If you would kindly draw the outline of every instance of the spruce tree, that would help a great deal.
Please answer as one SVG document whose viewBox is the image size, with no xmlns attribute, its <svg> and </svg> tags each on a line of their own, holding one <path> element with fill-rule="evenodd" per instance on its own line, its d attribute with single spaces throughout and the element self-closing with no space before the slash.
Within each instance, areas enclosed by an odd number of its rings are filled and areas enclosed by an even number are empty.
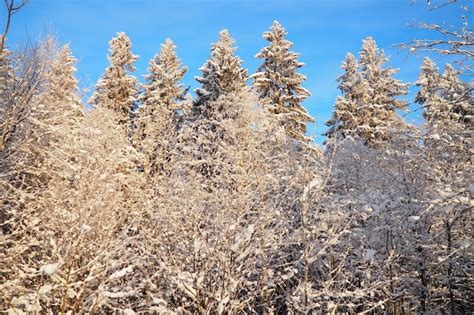
<svg viewBox="0 0 474 315">
<path fill-rule="evenodd" d="M 367 37 L 363 42 L 360 54 L 361 74 L 367 83 L 367 87 L 366 94 L 358 108 L 357 113 L 361 119 L 358 129 L 358 133 L 369 144 L 375 145 L 389 139 L 389 134 L 388 129 L 400 124 L 401 120 L 395 110 L 406 108 L 406 102 L 396 97 L 407 94 L 407 85 L 392 77 L 398 70 L 390 67 L 384 68 L 383 66 L 388 60 L 383 51 L 378 48 L 375 41 L 371 37 Z"/>
<path fill-rule="evenodd" d="M 435 125 L 441 128 L 453 128 L 457 123 L 462 123 L 468 126 L 472 123 L 474 100 L 470 90 L 463 81 L 459 78 L 458 73 L 450 64 L 446 64 L 444 73 L 440 74 L 434 62 L 425 57 L 416 85 L 420 88 L 414 101 L 424 107 L 423 115 L 428 125 Z"/>
<path fill-rule="evenodd" d="M 306 128 L 306 124 L 315 121 L 301 104 L 310 95 L 309 91 L 302 87 L 301 83 L 306 80 L 305 76 L 296 71 L 305 64 L 298 61 L 299 54 L 289 50 L 293 45 L 293 43 L 285 39 L 287 34 L 284 28 L 275 20 L 269 32 L 264 32 L 263 38 L 270 42 L 268 46 L 263 48 L 255 57 L 265 60 L 252 77 L 254 86 L 265 106 L 270 112 L 281 116 L 285 128 L 290 136 L 296 139 L 306 141 L 311 141 L 305 136 Z"/>
<path fill-rule="evenodd" d="M 130 128 L 130 120 L 132 112 L 136 104 L 137 88 L 137 78 L 128 73 L 135 71 L 134 63 L 139 58 L 131 52 L 132 45 L 130 40 L 124 32 L 119 32 L 116 37 L 109 42 L 109 65 L 102 76 L 99 80 L 96 86 L 96 91 L 88 102 L 94 106 L 104 106 L 113 110 L 118 113 L 119 120 L 118 123 L 126 128 Z"/>
<path fill-rule="evenodd" d="M 49 156 L 58 146 L 64 145 L 63 141 L 78 124 L 84 115 L 84 110 L 78 92 L 77 81 L 75 77 L 75 65 L 76 59 L 72 56 L 70 46 L 66 45 L 58 51 L 45 76 L 45 81 L 42 92 L 31 99 L 31 112 L 26 120 L 18 143 L 16 166 L 24 178 L 30 178 L 32 185 L 45 186 L 55 170 L 55 159 Z"/>
<path fill-rule="evenodd" d="M 137 145 L 144 154 L 146 159 L 145 166 L 149 174 L 154 174 L 164 166 L 161 160 L 166 157 L 169 144 L 173 141 L 178 121 L 178 112 L 181 108 L 183 99 L 187 91 L 180 82 L 187 71 L 187 67 L 184 67 L 177 56 L 175 51 L 176 47 L 170 39 L 167 39 L 165 43 L 161 45 L 161 49 L 160 53 L 155 55 L 150 61 L 148 69 L 148 74 L 144 76 L 147 82 L 143 86 L 143 93 L 141 96 L 141 105 L 137 111 L 137 129 L 135 138 Z"/>
<path fill-rule="evenodd" d="M 325 134 L 328 138 L 335 139 L 353 134 L 360 122 L 360 120 L 357 114 L 357 109 L 364 94 L 366 89 L 366 81 L 364 80 L 359 72 L 359 63 L 352 53 L 348 53 L 341 67 L 344 71 L 344 74 L 338 77 L 339 86 L 338 87 L 342 94 L 343 95 L 337 97 L 334 111 L 331 118 L 325 124 L 330 128 Z"/>
<path fill-rule="evenodd" d="M 75 67 L 76 59 L 72 55 L 69 45 L 65 45 L 59 52 L 52 64 L 50 69 L 46 76 L 46 82 L 44 88 L 44 93 L 40 95 L 41 103 L 45 104 L 49 102 L 54 104 L 49 111 L 53 110 L 58 114 L 69 115 L 64 118 L 73 118 L 83 116 L 83 107 L 78 92 L 78 83 L 75 77 L 76 68 Z M 63 119 L 61 123 L 65 123 Z"/>
<path fill-rule="evenodd" d="M 197 98 L 195 101 L 195 107 L 197 115 L 204 114 L 206 107 L 209 103 L 218 99 L 221 95 L 233 92 L 237 92 L 243 88 L 247 79 L 247 70 L 241 67 L 242 61 L 239 57 L 235 55 L 236 48 L 234 47 L 235 41 L 232 39 L 228 30 L 222 30 L 219 35 L 219 41 L 211 46 L 211 56 L 200 69 L 202 76 L 194 78 L 201 84 L 201 87 L 196 89 Z"/>
<path fill-rule="evenodd" d="M 465 245 L 471 237 L 465 228 L 470 216 L 468 209 L 472 208 L 472 188 L 470 188 L 472 180 L 472 120 L 474 101 L 471 91 L 463 81 L 459 78 L 458 73 L 451 65 L 447 64 L 444 73 L 440 74 L 432 61 L 425 57 L 417 83 L 420 88 L 415 101 L 423 106 L 425 122 L 422 128 L 423 132 L 423 155 L 424 171 L 429 179 L 425 187 L 425 195 L 424 199 L 428 200 L 426 207 L 430 209 L 429 214 L 430 230 L 429 239 L 431 243 L 429 254 L 433 262 L 428 261 L 425 268 L 430 276 L 427 282 L 432 292 L 436 292 L 436 298 L 445 308 L 449 305 L 452 313 L 456 313 L 469 298 L 466 294 L 470 285 L 469 273 L 464 262 L 469 260 L 472 255 L 465 250 Z"/>
<path fill-rule="evenodd" d="M 179 102 L 181 101 L 186 91 L 181 81 L 188 69 L 182 65 L 180 60 L 176 54 L 176 47 L 171 39 L 166 39 L 165 43 L 161 45 L 160 53 L 155 55 L 149 64 L 148 70 L 148 74 L 144 76 L 147 81 L 143 86 L 144 93 L 141 99 L 142 109 L 148 108 L 152 110 L 163 107 L 169 110 L 176 110 L 180 108 Z"/>
<path fill-rule="evenodd" d="M 435 63 L 427 57 L 425 57 L 421 69 L 416 85 L 420 88 L 415 97 L 415 102 L 424 107 L 423 116 L 426 122 L 431 122 L 440 116 L 439 112 L 446 111 L 441 107 L 446 107 L 447 104 L 443 100 L 441 96 L 441 83 L 442 77 Z"/>
<path fill-rule="evenodd" d="M 449 105 L 448 111 L 446 114 L 450 119 L 464 124 L 468 127 L 471 128 L 474 121 L 474 98 L 472 92 L 472 88 L 468 88 L 466 84 L 459 77 L 459 73 L 450 64 L 446 64 L 444 73 L 441 80 L 442 98 L 446 100 Z"/>
<path fill-rule="evenodd" d="M 350 53 L 341 67 L 346 71 L 339 79 L 342 96 L 337 99 L 336 106 L 333 116 L 327 123 L 330 128 L 326 135 L 330 137 L 338 130 L 343 137 L 350 135 L 360 137 L 367 145 L 377 146 L 390 139 L 389 129 L 401 125 L 402 121 L 395 111 L 399 109 L 406 109 L 406 103 L 396 97 L 407 94 L 407 85 L 392 77 L 398 70 L 388 67 L 383 67 L 388 60 L 383 51 L 377 48 L 375 41 L 369 37 L 363 43 L 359 62 Z"/>
</svg>

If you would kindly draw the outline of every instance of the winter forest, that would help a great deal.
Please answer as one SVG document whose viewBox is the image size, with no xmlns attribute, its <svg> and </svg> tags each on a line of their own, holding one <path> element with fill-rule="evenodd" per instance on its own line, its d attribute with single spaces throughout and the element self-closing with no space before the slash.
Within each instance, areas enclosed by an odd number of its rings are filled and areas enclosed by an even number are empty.
<svg viewBox="0 0 474 315">
<path fill-rule="evenodd" d="M 467 17 L 473 14 L 468 1 L 448 0 L 425 4 L 433 10 L 444 10 L 449 6 L 460 7 L 459 27 L 421 22 L 418 26 L 432 32 L 433 37 L 400 44 L 402 50 L 424 57 L 416 82 L 403 82 L 395 77 L 398 70 L 387 65 L 389 58 L 372 37 L 362 38 L 359 54 L 347 53 L 337 79 L 339 92 L 327 125 L 324 144 L 315 143 L 306 130 L 314 120 L 302 104 L 309 95 L 300 54 L 292 50 L 291 36 L 278 21 L 268 21 L 268 29 L 262 33 L 267 45 L 254 48 L 260 66 L 253 74 L 244 68 L 230 31 L 223 29 L 210 46 L 209 59 L 200 67 L 199 88 L 192 91 L 181 81 L 189 69 L 182 63 L 171 38 L 161 44 L 140 83 L 132 39 L 120 31 L 109 41 L 108 65 L 87 98 L 76 77 L 75 58 L 70 48 L 51 36 L 13 50 L 8 39 L 11 22 L 30 5 L 27 0 L 6 0 L 0 40 L 0 312 L 7 314 L 446 314 L 473 314 L 474 308 L 473 231 L 473 80 L 474 36 Z M 415 110 L 422 118 L 419 124 L 410 123 L 405 116 Z M 436 64 L 432 56 L 449 56 L 450 64 Z M 414 97 L 409 97 L 409 88 L 415 89 Z"/>
</svg>

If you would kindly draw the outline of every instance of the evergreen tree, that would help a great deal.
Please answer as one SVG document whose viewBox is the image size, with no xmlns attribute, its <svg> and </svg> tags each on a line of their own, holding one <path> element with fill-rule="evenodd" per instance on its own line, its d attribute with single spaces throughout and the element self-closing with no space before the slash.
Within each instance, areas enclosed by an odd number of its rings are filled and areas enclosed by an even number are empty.
<svg viewBox="0 0 474 315">
<path fill-rule="evenodd" d="M 167 39 L 165 43 L 161 45 L 160 53 L 155 55 L 149 64 L 148 70 L 148 74 L 144 76 L 147 81 L 143 86 L 144 92 L 141 98 L 141 106 L 150 110 L 154 110 L 161 106 L 171 111 L 180 109 L 179 103 L 183 98 L 187 91 L 181 81 L 188 69 L 182 65 L 180 60 L 176 54 L 176 47 L 171 39 Z"/>
<path fill-rule="evenodd" d="M 184 67 L 177 56 L 175 51 L 176 47 L 170 39 L 167 39 L 164 45 L 162 43 L 160 54 L 156 54 L 150 61 L 148 69 L 148 74 L 144 76 L 147 81 L 143 86 L 144 91 L 140 99 L 142 104 L 137 111 L 137 122 L 136 141 L 139 148 L 146 155 L 146 160 L 145 167 L 150 174 L 155 174 L 158 170 L 164 166 L 161 160 L 166 157 L 169 144 L 173 142 L 178 118 L 177 111 L 181 109 L 181 103 L 187 91 L 180 82 L 187 71 L 187 67 Z"/>
<path fill-rule="evenodd" d="M 396 109 L 406 109 L 406 103 L 396 97 L 407 94 L 407 85 L 392 77 L 399 69 L 388 68 L 382 68 L 388 60 L 383 51 L 378 48 L 374 40 L 370 36 L 363 41 L 361 53 L 360 54 L 361 74 L 367 83 L 366 94 L 357 110 L 357 113 L 361 120 L 357 130 L 359 135 L 369 144 L 375 144 L 389 139 L 388 129 L 401 123 L 401 120 L 397 114 Z"/>
<path fill-rule="evenodd" d="M 134 63 L 139 58 L 131 52 L 132 43 L 125 33 L 119 32 L 116 37 L 109 42 L 109 64 L 96 86 L 96 91 L 89 101 L 92 106 L 104 106 L 113 110 L 119 114 L 119 124 L 129 129 L 130 124 L 130 118 L 133 110 L 136 104 L 137 88 L 137 78 L 128 73 L 135 71 Z"/>
<path fill-rule="evenodd" d="M 73 57 L 69 46 L 65 45 L 58 53 L 57 56 L 53 62 L 49 71 L 46 76 L 46 82 L 44 88 L 44 93 L 40 94 L 38 102 L 52 107 L 47 112 L 51 114 L 55 113 L 59 115 L 65 115 L 65 116 L 61 123 L 67 122 L 70 119 L 74 119 L 83 115 L 83 107 L 78 92 L 78 83 L 75 77 L 76 68 L 75 67 L 76 59 Z"/>
<path fill-rule="evenodd" d="M 422 106 L 430 102 L 433 98 L 437 97 L 439 93 L 441 76 L 439 70 L 434 62 L 430 58 L 424 57 L 423 64 L 420 68 L 420 73 L 418 79 L 415 84 L 419 87 L 419 91 L 417 93 L 414 101 Z M 429 118 L 425 116 L 425 120 Z"/>
<path fill-rule="evenodd" d="M 63 141 L 78 124 L 84 115 L 82 103 L 78 94 L 77 81 L 74 76 L 76 70 L 74 66 L 76 60 L 71 54 L 69 46 L 65 45 L 55 56 L 45 75 L 45 80 L 42 92 L 32 98 L 31 103 L 31 111 L 21 128 L 15 144 L 13 166 L 18 173 L 15 179 L 25 181 L 33 187 L 45 187 L 52 179 L 51 174 L 53 174 L 56 167 L 54 158 L 50 158 L 50 154 L 59 146 L 64 145 Z"/>
<path fill-rule="evenodd" d="M 472 281 L 468 276 L 469 272 L 465 262 L 471 260 L 473 255 L 464 249 L 470 237 L 465 228 L 471 218 L 469 210 L 473 207 L 470 201 L 472 194 L 471 184 L 472 162 L 472 120 L 474 100 L 470 90 L 450 64 L 446 65 L 444 73 L 440 74 L 432 61 L 425 57 L 417 83 L 420 88 L 415 101 L 423 106 L 425 122 L 423 129 L 423 169 L 429 179 L 425 189 L 426 208 L 429 213 L 430 232 L 429 236 L 430 244 L 429 260 L 425 267 L 429 276 L 425 282 L 430 292 L 426 297 L 428 306 L 432 308 L 436 307 L 445 309 L 449 306 L 451 313 L 464 313 L 463 308 L 468 305 L 469 296 L 468 291 Z"/>
<path fill-rule="evenodd" d="M 296 71 L 305 65 L 297 60 L 299 55 L 289 50 L 294 44 L 284 38 L 287 34 L 284 28 L 276 20 L 269 31 L 263 33 L 263 38 L 269 42 L 268 46 L 263 48 L 255 57 L 265 60 L 252 77 L 254 81 L 253 85 L 265 105 L 272 113 L 283 116 L 282 120 L 289 135 L 296 139 L 306 141 L 311 141 L 305 136 L 306 128 L 306 124 L 314 121 L 301 104 L 311 93 L 300 85 L 307 78 Z"/>
<path fill-rule="evenodd" d="M 440 85 L 441 85 L 442 93 L 441 97 L 449 104 L 446 114 L 450 119 L 464 124 L 470 128 L 474 121 L 474 98 L 472 92 L 472 88 L 468 88 L 466 84 L 459 78 L 459 74 L 450 64 L 446 64 Z"/>
<path fill-rule="evenodd" d="M 423 115 L 426 121 L 432 121 L 437 114 L 436 113 L 439 109 L 443 102 L 440 93 L 440 82 L 442 78 L 436 65 L 429 57 L 425 57 L 422 64 L 421 69 L 416 85 L 420 88 L 415 97 L 415 102 L 424 107 Z"/>
<path fill-rule="evenodd" d="M 195 90 L 197 94 L 197 98 L 194 103 L 192 119 L 187 122 L 180 131 L 180 142 L 192 142 L 192 150 L 196 159 L 201 161 L 201 164 L 194 167 L 205 180 L 205 184 L 210 190 L 214 180 L 221 172 L 219 164 L 222 158 L 221 156 L 216 160 L 209 158 L 216 154 L 221 141 L 229 136 L 226 132 L 230 129 L 223 126 L 224 123 L 230 124 L 239 119 L 239 106 L 236 98 L 243 97 L 247 100 L 248 88 L 244 85 L 247 78 L 247 70 L 241 67 L 242 61 L 235 53 L 234 41 L 227 30 L 222 30 L 220 34 L 219 41 L 211 46 L 211 57 L 201 68 L 203 77 L 196 77 L 197 81 L 201 83 L 201 87 Z"/>
<path fill-rule="evenodd" d="M 336 106 L 333 116 L 327 123 L 330 128 L 327 135 L 331 137 L 337 130 L 341 131 L 343 138 L 349 134 L 361 137 L 367 144 L 376 146 L 389 139 L 389 128 L 398 126 L 403 122 L 396 113 L 396 109 L 406 109 L 406 103 L 396 97 L 407 93 L 407 85 L 392 77 L 398 70 L 391 68 L 383 68 L 384 63 L 389 60 L 382 51 L 378 49 L 374 40 L 369 37 L 363 41 L 362 49 L 360 53 L 360 62 L 356 61 L 352 55 L 348 55 L 342 67 L 346 73 L 339 78 L 340 83 L 339 88 L 343 95 L 337 99 Z"/>
<path fill-rule="evenodd" d="M 201 84 L 201 87 L 195 90 L 197 97 L 195 102 L 195 106 L 198 115 L 206 111 L 205 107 L 211 102 L 217 100 L 220 95 L 233 92 L 237 92 L 243 88 L 247 79 L 247 70 L 241 67 L 242 61 L 239 57 L 234 55 L 236 50 L 234 46 L 235 41 L 232 39 L 228 30 L 222 30 L 219 35 L 219 41 L 211 46 L 211 56 L 200 69 L 203 76 L 194 78 Z"/>
<path fill-rule="evenodd" d="M 420 73 L 417 83 L 420 89 L 414 101 L 424 107 L 423 117 L 428 125 L 435 125 L 441 128 L 452 128 L 458 123 L 463 123 L 468 126 L 472 123 L 474 100 L 471 91 L 459 77 L 457 72 L 451 65 L 447 64 L 444 72 L 441 76 L 436 66 L 429 58 L 425 58 Z"/>
<path fill-rule="evenodd" d="M 329 138 L 338 138 L 339 136 L 343 138 L 353 133 L 360 123 L 360 117 L 357 116 L 357 109 L 364 94 L 367 88 L 366 83 L 359 72 L 359 63 L 352 53 L 348 53 L 341 67 L 345 73 L 338 78 L 339 85 L 338 87 L 342 94 L 342 96 L 337 97 L 332 118 L 325 123 L 330 129 L 324 134 Z"/>
</svg>

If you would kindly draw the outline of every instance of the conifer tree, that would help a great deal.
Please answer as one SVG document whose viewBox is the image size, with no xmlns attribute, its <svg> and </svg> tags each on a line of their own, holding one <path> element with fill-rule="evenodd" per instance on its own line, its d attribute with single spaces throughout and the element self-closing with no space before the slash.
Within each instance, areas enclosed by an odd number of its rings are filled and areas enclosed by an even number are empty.
<svg viewBox="0 0 474 315">
<path fill-rule="evenodd" d="M 76 68 L 75 67 L 76 60 L 72 55 L 69 45 L 65 45 L 58 53 L 57 56 L 53 62 L 50 70 L 46 76 L 46 83 L 44 87 L 44 93 L 40 95 L 41 100 L 39 102 L 45 104 L 49 102 L 54 104 L 49 111 L 54 110 L 57 114 L 70 115 L 64 117 L 63 123 L 69 118 L 74 118 L 83 115 L 83 106 L 78 94 L 78 83 L 75 77 Z"/>
<path fill-rule="evenodd" d="M 176 130 L 178 117 L 176 112 L 182 108 L 181 103 L 187 91 L 180 82 L 187 71 L 187 67 L 184 67 L 177 56 L 175 51 L 176 47 L 170 39 L 166 39 L 166 43 L 162 44 L 160 53 L 155 55 L 150 61 L 148 69 L 148 74 L 144 76 L 147 81 L 143 86 L 144 91 L 140 99 L 142 104 L 137 111 L 137 122 L 136 141 L 139 148 L 145 155 L 147 160 L 145 164 L 145 167 L 149 173 L 154 174 L 160 168 L 159 164 L 163 164 L 160 160 L 165 158 L 167 149 L 166 143 L 171 144 Z"/>
<path fill-rule="evenodd" d="M 388 130 L 389 128 L 401 123 L 401 121 L 396 112 L 397 109 L 406 109 L 406 103 L 396 97 L 407 94 L 407 85 L 392 77 L 399 69 L 385 68 L 383 66 L 388 60 L 383 51 L 378 48 L 374 40 L 370 36 L 363 41 L 361 53 L 360 54 L 361 74 L 367 83 L 366 94 L 357 112 L 361 119 L 361 123 L 358 127 L 358 132 L 367 143 L 371 144 L 375 144 L 389 139 Z"/>
<path fill-rule="evenodd" d="M 211 56 L 200 69 L 202 76 L 194 78 L 201 84 L 201 87 L 195 90 L 197 97 L 195 105 L 198 115 L 203 113 L 207 104 L 218 99 L 220 95 L 233 92 L 237 92 L 243 88 L 247 79 L 247 70 L 241 67 L 242 61 L 239 57 L 235 55 L 236 48 L 234 46 L 235 41 L 232 39 L 228 30 L 222 30 L 219 35 L 219 41 L 211 46 Z"/>
<path fill-rule="evenodd" d="M 11 159 L 12 174 L 16 174 L 11 180 L 16 181 L 22 181 L 27 183 L 33 191 L 38 188 L 47 186 L 55 169 L 54 159 L 48 158 L 57 146 L 61 145 L 66 134 L 76 127 L 84 113 L 82 104 L 78 95 L 77 84 L 74 74 L 76 70 L 74 66 L 76 60 L 71 54 L 70 48 L 66 45 L 57 52 L 44 77 L 43 91 L 33 97 L 30 104 L 31 108 L 30 112 L 24 121 L 19 127 L 13 146 Z M 53 164 L 48 165 L 48 161 Z"/>
<path fill-rule="evenodd" d="M 315 121 L 301 104 L 310 95 L 309 91 L 302 87 L 301 84 L 307 78 L 296 71 L 305 65 L 297 60 L 299 55 L 289 50 L 294 44 L 284 38 L 287 34 L 284 28 L 275 20 L 269 32 L 264 32 L 263 38 L 270 42 L 268 46 L 263 48 L 255 57 L 265 60 L 252 77 L 254 81 L 253 84 L 264 104 L 272 113 L 282 116 L 283 123 L 289 135 L 298 140 L 309 141 L 310 139 L 305 136 L 306 128 L 306 124 Z"/>
<path fill-rule="evenodd" d="M 442 96 L 450 105 L 446 114 L 448 115 L 450 119 L 464 124 L 468 127 L 471 128 L 474 121 L 474 98 L 472 92 L 472 88 L 468 88 L 466 83 L 465 83 L 459 78 L 459 74 L 450 64 L 446 64 L 444 73 L 443 74 L 441 82 Z"/>
<path fill-rule="evenodd" d="M 431 121 L 436 115 L 435 111 L 439 111 L 439 106 L 443 106 L 443 102 L 440 93 L 440 83 L 442 78 L 436 65 L 429 57 L 425 57 L 422 64 L 421 69 L 416 85 L 420 88 L 415 97 L 415 102 L 424 107 L 423 115 L 426 121 Z"/>
<path fill-rule="evenodd" d="M 128 73 L 135 71 L 134 63 L 139 58 L 131 52 L 132 45 L 130 40 L 124 32 L 119 32 L 116 37 L 109 42 L 109 65 L 102 76 L 99 80 L 96 86 L 96 91 L 89 101 L 92 106 L 104 106 L 113 110 L 119 114 L 119 124 L 127 128 L 130 126 L 130 118 L 133 110 L 136 104 L 137 88 L 137 78 Z"/>
<path fill-rule="evenodd" d="M 472 155 L 472 120 L 474 99 L 469 88 L 458 76 L 458 72 L 450 65 L 446 64 L 444 73 L 440 74 L 434 63 L 430 59 L 425 58 L 417 83 L 420 88 L 415 101 L 423 106 L 425 122 L 422 128 L 423 132 L 423 160 L 426 176 L 430 179 L 425 187 L 425 198 L 429 202 L 424 206 L 429 209 L 429 216 L 430 230 L 429 239 L 431 243 L 429 255 L 431 260 L 427 262 L 425 268 L 430 277 L 425 281 L 430 288 L 432 298 L 428 294 L 427 301 L 429 306 L 439 307 L 438 302 L 445 308 L 449 307 L 451 313 L 460 313 L 469 297 L 466 293 L 471 281 L 466 275 L 470 273 L 464 262 L 469 260 L 472 254 L 465 250 L 465 245 L 470 236 L 465 230 L 466 222 L 470 220 L 470 216 L 472 189 L 468 188 L 471 182 L 472 166 L 470 162 Z"/>
<path fill-rule="evenodd" d="M 247 77 L 247 70 L 241 67 L 242 61 L 239 57 L 234 55 L 236 48 L 232 45 L 236 42 L 231 38 L 228 30 L 222 30 L 219 35 L 219 41 L 212 45 L 210 59 L 199 69 L 203 72 L 203 77 L 196 77 L 197 81 L 201 83 L 201 87 L 195 90 L 197 96 L 193 108 L 193 117 L 183 126 L 179 136 L 184 142 L 193 141 L 192 150 L 196 159 L 203 161 L 196 167 L 209 188 L 214 179 L 221 171 L 218 164 L 222 162 L 220 157 L 215 161 L 213 155 L 218 152 L 219 142 L 226 137 L 228 129 L 223 126 L 224 122 L 229 119 L 233 121 L 238 119 L 238 106 L 235 102 L 235 97 L 241 97 L 249 92 L 245 85 Z M 225 123 L 233 123 L 228 121 Z"/>
<path fill-rule="evenodd" d="M 389 128 L 399 125 L 403 122 L 397 114 L 396 109 L 406 109 L 406 103 L 396 97 L 407 94 L 407 85 L 392 77 L 398 70 L 389 67 L 384 69 L 383 65 L 389 60 L 382 51 L 377 47 L 375 41 L 369 36 L 363 43 L 359 63 L 349 54 L 342 67 L 346 73 L 339 78 L 342 97 L 338 97 L 335 110 L 332 118 L 327 124 L 330 128 L 327 135 L 332 136 L 336 129 L 341 129 L 343 136 L 350 134 L 359 136 L 369 145 L 377 146 L 389 139 Z"/>
<path fill-rule="evenodd" d="M 160 53 L 155 55 L 149 64 L 148 70 L 148 74 L 144 76 L 147 81 L 143 86 L 144 93 L 141 99 L 142 108 L 151 108 L 155 109 L 159 106 L 163 107 L 169 110 L 176 110 L 180 108 L 179 101 L 181 101 L 186 91 L 181 81 L 188 69 L 182 65 L 180 60 L 176 54 L 176 47 L 171 39 L 166 39 L 165 43 L 161 45 Z"/>
<path fill-rule="evenodd" d="M 353 133 L 356 129 L 360 122 L 360 120 L 357 114 L 357 109 L 360 103 L 359 102 L 366 90 L 366 81 L 364 80 L 359 72 L 359 63 L 352 53 L 348 53 L 341 67 L 345 73 L 338 78 L 339 85 L 338 87 L 342 94 L 341 96 L 337 97 L 332 118 L 325 123 L 330 129 L 324 134 L 329 138 L 338 138 L 339 136 L 343 138 Z"/>
<path fill-rule="evenodd" d="M 435 65 L 429 58 L 425 58 L 421 70 L 417 84 L 420 88 L 415 99 L 417 103 L 423 106 L 424 110 L 423 115 L 428 125 L 435 125 L 441 128 L 452 128 L 458 123 L 462 123 L 468 126 L 472 123 L 474 100 L 470 90 L 463 81 L 459 78 L 458 73 L 450 64 L 446 64 L 444 73 L 441 75 Z"/>
</svg>

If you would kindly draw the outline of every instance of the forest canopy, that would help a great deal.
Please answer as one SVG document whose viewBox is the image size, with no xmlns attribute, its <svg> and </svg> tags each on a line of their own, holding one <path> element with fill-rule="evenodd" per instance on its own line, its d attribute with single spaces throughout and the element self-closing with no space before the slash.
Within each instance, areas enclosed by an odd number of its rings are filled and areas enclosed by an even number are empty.
<svg viewBox="0 0 474 315">
<path fill-rule="evenodd" d="M 108 64 L 87 100 L 78 81 L 75 57 L 70 47 L 50 36 L 21 48 L 9 50 L 10 23 L 29 1 L 5 0 L 6 17 L 0 47 L 0 312 L 10 314 L 247 314 L 353 313 L 372 314 L 466 314 L 474 312 L 473 247 L 473 143 L 474 86 L 472 82 L 473 30 L 466 20 L 457 28 L 420 22 L 418 26 L 432 31 L 436 39 L 418 39 L 400 45 L 410 53 L 424 56 L 416 83 L 402 82 L 374 37 L 363 38 L 359 54 L 347 53 L 337 80 L 339 92 L 326 128 L 324 145 L 316 144 L 306 130 L 314 120 L 303 104 L 310 94 L 301 70 L 304 66 L 283 25 L 275 20 L 262 35 L 266 46 L 256 48 L 259 66 L 253 74 L 245 68 L 230 30 L 220 31 L 195 79 L 200 86 L 192 93 L 182 80 L 189 68 L 181 62 L 172 39 L 165 39 L 149 63 L 142 82 L 137 77 L 133 39 L 121 31 L 109 41 Z M 471 9 L 456 0 L 427 5 L 435 11 L 456 5 L 469 15 Z M 423 120 L 418 124 L 409 123 L 404 112 L 421 111 Z M 430 58 L 435 54 L 449 55 L 453 62 L 439 66 Z M 409 89 L 417 89 L 412 100 Z"/>
</svg>

